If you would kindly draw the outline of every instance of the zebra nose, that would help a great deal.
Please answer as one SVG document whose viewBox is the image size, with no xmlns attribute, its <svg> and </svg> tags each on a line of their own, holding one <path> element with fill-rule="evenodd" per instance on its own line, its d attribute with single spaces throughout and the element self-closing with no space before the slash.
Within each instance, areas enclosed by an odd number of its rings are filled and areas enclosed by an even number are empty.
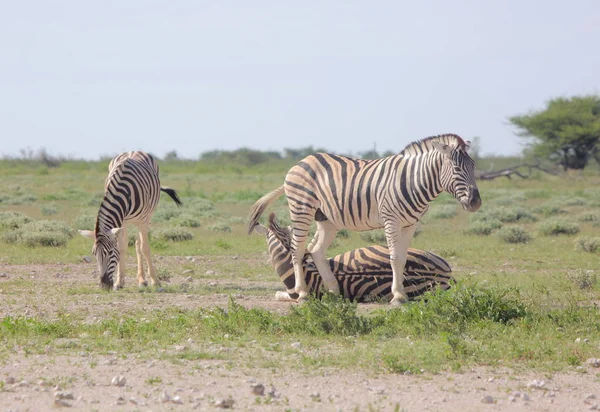
<svg viewBox="0 0 600 412">
<path fill-rule="evenodd" d="M 473 186 L 469 189 L 471 189 L 469 193 L 469 206 L 470 210 L 475 211 L 479 209 L 482 203 L 480 196 L 480 194 L 478 188 Z"/>
</svg>

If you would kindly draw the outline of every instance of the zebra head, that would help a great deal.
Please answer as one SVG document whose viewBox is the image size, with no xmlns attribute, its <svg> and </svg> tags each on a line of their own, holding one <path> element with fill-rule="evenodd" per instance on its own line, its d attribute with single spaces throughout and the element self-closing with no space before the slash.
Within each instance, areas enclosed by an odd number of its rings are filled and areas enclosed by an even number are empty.
<svg viewBox="0 0 600 412">
<path fill-rule="evenodd" d="M 293 290 L 295 284 L 293 264 L 292 263 L 291 240 L 291 232 L 290 227 L 281 227 L 276 220 L 275 214 L 271 213 L 269 217 L 269 226 L 267 227 L 260 224 L 256 224 L 253 229 L 258 233 L 266 236 L 268 246 L 269 260 L 284 283 L 289 290 Z"/>
<path fill-rule="evenodd" d="M 435 149 L 443 154 L 443 161 L 440 179 L 443 189 L 454 196 L 461 204 L 464 209 L 471 212 L 477 211 L 481 206 L 482 202 L 476 182 L 475 173 L 475 163 L 468 153 L 470 146 L 470 142 L 459 143 L 455 146 L 451 146 L 442 142 L 432 142 Z"/>
<path fill-rule="evenodd" d="M 100 275 L 100 284 L 103 289 L 110 290 L 114 284 L 114 278 L 120 258 L 120 254 L 117 241 L 117 237 L 122 228 L 116 228 L 106 232 L 99 230 L 98 231 L 80 230 L 79 233 L 85 237 L 94 238 L 94 244 L 92 248 L 92 252 L 96 258 Z"/>
</svg>

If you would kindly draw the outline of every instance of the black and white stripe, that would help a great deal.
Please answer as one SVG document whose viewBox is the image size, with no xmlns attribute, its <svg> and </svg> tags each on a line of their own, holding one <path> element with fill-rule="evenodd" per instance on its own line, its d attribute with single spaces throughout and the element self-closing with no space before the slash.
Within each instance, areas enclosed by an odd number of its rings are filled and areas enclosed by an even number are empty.
<svg viewBox="0 0 600 412">
<path fill-rule="evenodd" d="M 101 278 L 101 285 L 105 288 L 121 288 L 124 283 L 124 256 L 127 246 L 126 224 L 135 224 L 139 230 L 139 237 L 136 241 L 136 250 L 138 262 L 138 285 L 147 285 L 145 278 L 142 258 L 146 261 L 151 284 L 158 284 L 150 256 L 150 249 L 148 241 L 148 231 L 151 218 L 160 198 L 160 192 L 164 190 L 178 205 L 182 203 L 173 189 L 161 187 L 160 183 L 158 166 L 152 156 L 140 151 L 124 152 L 115 157 L 110 163 L 108 168 L 109 172 L 105 184 L 105 195 L 100 206 L 94 231 L 79 231 L 82 235 L 93 238 L 95 242 L 92 250 L 97 259 Z M 116 283 L 113 281 L 116 272 Z"/>
<path fill-rule="evenodd" d="M 339 286 L 342 295 L 346 298 L 360 302 L 391 300 L 392 296 L 391 290 L 393 273 L 389 257 L 389 251 L 386 246 L 375 245 L 346 252 L 326 260 Z M 454 282 L 449 264 L 441 257 L 433 253 L 409 248 L 404 271 L 404 284 L 405 292 L 409 300 L 415 300 L 427 291 L 439 288 L 443 290 L 449 289 Z M 254 229 L 259 233 L 265 234 L 271 263 L 286 287 L 287 292 L 277 292 L 276 300 L 297 301 L 298 295 L 295 291 L 295 282 L 292 260 L 290 228 L 280 227 L 276 221 L 274 214 L 270 215 L 268 228 L 258 224 Z M 310 293 L 320 297 L 322 293 L 323 280 L 308 253 L 303 260 L 304 277 Z"/>
<path fill-rule="evenodd" d="M 380 159 L 366 160 L 321 153 L 308 156 L 290 169 L 282 186 L 260 199 L 253 205 L 250 216 L 249 229 L 253 228 L 268 205 L 284 193 L 287 197 L 293 229 L 291 243 L 296 289 L 300 299 L 305 299 L 308 292 L 302 273 L 302 261 L 306 249 L 310 252 L 323 281 L 329 290 L 339 293 L 339 287 L 326 262 L 325 252 L 340 228 L 355 230 L 367 230 L 384 227 L 393 271 L 392 303 L 396 304 L 407 300 L 403 285 L 403 270 L 410 242 L 418 222 L 429 207 L 429 203 L 443 191 L 450 193 L 469 211 L 479 210 L 481 201 L 475 180 L 475 164 L 468 154 L 469 143 L 456 135 L 449 134 L 431 137 L 409 144 L 400 154 Z M 309 246 L 305 246 L 312 220 L 317 222 L 317 232 Z"/>
</svg>

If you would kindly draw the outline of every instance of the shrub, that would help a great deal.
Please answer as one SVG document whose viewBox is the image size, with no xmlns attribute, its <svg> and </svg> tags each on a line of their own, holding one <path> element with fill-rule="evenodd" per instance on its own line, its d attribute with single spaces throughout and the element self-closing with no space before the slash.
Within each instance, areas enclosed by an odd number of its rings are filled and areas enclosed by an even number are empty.
<svg viewBox="0 0 600 412">
<path fill-rule="evenodd" d="M 49 204 L 51 205 L 46 205 L 41 207 L 41 212 L 43 216 L 53 215 L 58 213 L 58 209 L 56 205 L 55 205 Z"/>
<path fill-rule="evenodd" d="M 579 236 L 574 241 L 576 251 L 577 250 L 594 253 L 600 250 L 600 237 Z"/>
<path fill-rule="evenodd" d="M 383 229 L 376 229 L 374 230 L 362 232 L 360 233 L 360 237 L 364 240 L 370 243 L 381 244 L 385 245 L 386 244 L 387 244 L 385 233 Z"/>
<path fill-rule="evenodd" d="M 521 207 L 514 207 L 510 208 L 506 207 L 499 207 L 497 208 L 493 208 L 485 209 L 485 211 L 477 212 L 470 217 L 470 221 L 482 221 L 497 220 L 503 223 L 526 222 L 534 222 L 538 219 L 530 212 L 528 210 Z"/>
<path fill-rule="evenodd" d="M 484 236 L 490 235 L 494 231 L 501 228 L 503 224 L 498 220 L 493 219 L 485 221 L 479 221 L 471 222 L 468 229 L 467 228 L 467 233 Z"/>
<path fill-rule="evenodd" d="M 560 214 L 567 213 L 567 211 L 561 208 L 561 206 L 556 203 L 552 201 L 551 201 L 537 207 L 533 209 L 534 213 L 542 214 L 542 215 L 546 216 L 550 216 Z"/>
<path fill-rule="evenodd" d="M 582 222 L 596 222 L 600 221 L 600 218 L 599 213 L 595 212 L 591 212 L 587 211 L 582 213 L 578 216 L 578 220 Z"/>
<path fill-rule="evenodd" d="M 230 233 L 232 229 L 229 225 L 223 222 L 217 222 L 212 225 L 208 226 L 208 229 L 212 230 L 214 232 Z"/>
<path fill-rule="evenodd" d="M 597 282 L 597 278 L 595 272 L 592 270 L 575 269 L 577 270 L 569 270 L 566 277 L 580 289 L 584 290 L 591 289 L 595 286 Z"/>
<path fill-rule="evenodd" d="M 456 205 L 445 204 L 447 205 L 442 205 L 433 207 L 427 214 L 428 217 L 432 219 L 449 219 L 455 217 L 457 213 L 457 209 Z"/>
<path fill-rule="evenodd" d="M 65 223 L 61 221 L 43 221 L 35 221 L 25 224 L 21 227 L 8 232 L 3 235 L 4 240 L 8 243 L 21 243 L 31 247 L 36 246 L 62 246 L 66 244 L 69 239 L 73 237 L 74 231 Z"/>
<path fill-rule="evenodd" d="M 565 220 L 553 219 L 549 219 L 539 224 L 538 227 L 540 234 L 547 236 L 554 236 L 562 234 L 572 235 L 577 233 L 580 231 L 579 224 Z"/>
<path fill-rule="evenodd" d="M 339 238 L 344 239 L 348 239 L 350 236 L 350 231 L 347 229 L 343 228 L 338 231 L 336 236 Z"/>
<path fill-rule="evenodd" d="M 0 212 L 0 229 L 15 229 L 19 228 L 28 223 L 33 221 L 33 219 L 20 212 L 9 211 Z"/>
<path fill-rule="evenodd" d="M 23 232 L 56 232 L 64 234 L 68 240 L 74 236 L 75 232 L 69 225 L 62 221 L 56 220 L 41 220 L 37 221 L 31 222 L 22 227 Z"/>
<path fill-rule="evenodd" d="M 43 231 L 38 232 L 26 232 L 22 234 L 20 238 L 20 242 L 30 247 L 38 246 L 51 247 L 65 246 L 68 240 L 68 236 L 63 233 L 59 232 Z"/>
<path fill-rule="evenodd" d="M 509 227 L 503 227 L 496 232 L 496 235 L 505 242 L 514 244 L 519 243 L 525 243 L 529 242 L 532 238 L 531 236 L 524 228 L 516 226 L 511 226 Z"/>
<path fill-rule="evenodd" d="M 190 240 L 193 238 L 193 234 L 189 231 L 181 227 L 174 227 L 172 228 L 168 228 L 157 231 L 153 233 L 156 238 L 164 240 L 170 240 L 174 242 Z"/>
<path fill-rule="evenodd" d="M 86 213 L 77 217 L 73 222 L 73 226 L 76 228 L 81 229 L 91 230 L 95 227 L 96 219 L 96 215 L 94 215 Z"/>
<path fill-rule="evenodd" d="M 182 227 L 186 227 L 195 228 L 202 226 L 201 225 L 200 221 L 196 218 L 192 216 L 186 214 L 181 216 L 177 219 L 177 225 Z"/>
</svg>

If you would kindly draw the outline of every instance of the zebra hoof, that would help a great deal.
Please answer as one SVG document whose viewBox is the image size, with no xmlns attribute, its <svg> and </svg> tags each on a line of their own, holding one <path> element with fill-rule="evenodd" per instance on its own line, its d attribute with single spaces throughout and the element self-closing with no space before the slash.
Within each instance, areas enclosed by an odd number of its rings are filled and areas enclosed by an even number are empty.
<svg viewBox="0 0 600 412">
<path fill-rule="evenodd" d="M 142 281 L 144 282 L 139 283 L 139 287 L 142 288 L 142 287 L 146 287 L 148 286 L 148 282 L 146 281 Z"/>
<path fill-rule="evenodd" d="M 406 296 L 402 296 L 398 297 L 395 297 L 391 300 L 390 305 L 394 307 L 400 307 L 404 304 L 408 302 L 408 300 Z"/>
<path fill-rule="evenodd" d="M 124 286 L 120 284 L 115 284 L 113 288 L 114 291 L 119 291 L 117 290 L 123 289 Z"/>
</svg>

